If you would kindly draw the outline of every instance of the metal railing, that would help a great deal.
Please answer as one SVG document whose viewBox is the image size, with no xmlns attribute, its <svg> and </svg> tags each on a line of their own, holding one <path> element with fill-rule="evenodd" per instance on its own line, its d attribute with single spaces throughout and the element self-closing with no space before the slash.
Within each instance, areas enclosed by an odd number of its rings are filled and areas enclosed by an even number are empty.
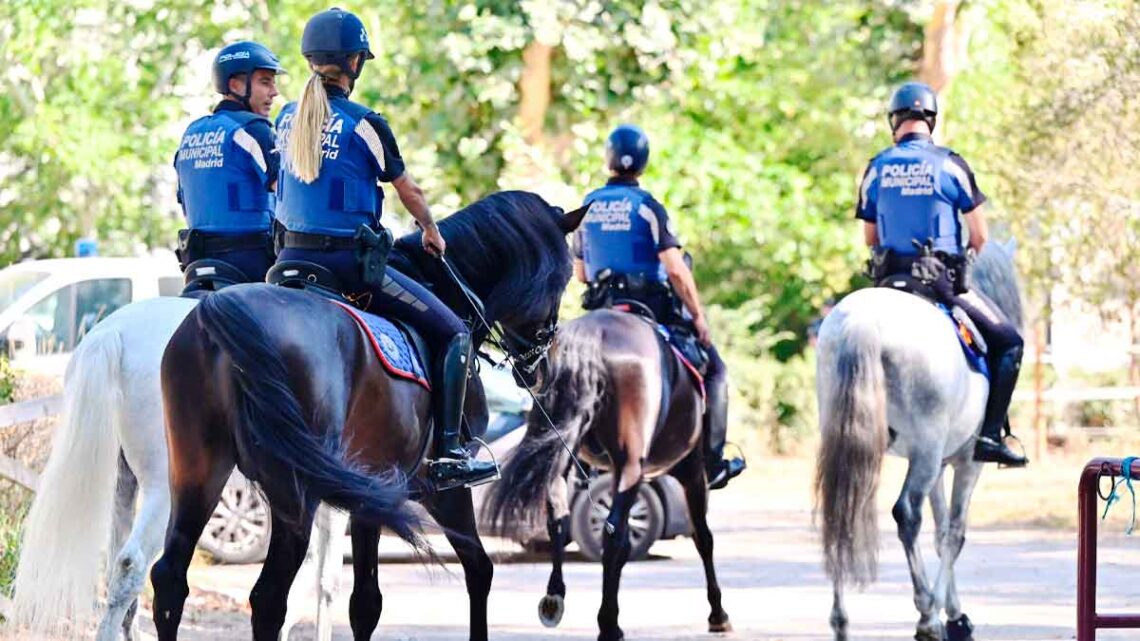
<svg viewBox="0 0 1140 641">
<path fill-rule="evenodd" d="M 1123 474 L 1121 459 L 1097 458 L 1088 462 L 1081 475 L 1079 485 L 1079 524 L 1077 602 L 1077 641 L 1095 641 L 1097 629 L 1140 629 L 1140 613 L 1130 614 L 1098 614 L 1096 606 L 1097 574 L 1097 537 L 1100 499 L 1104 498 L 1100 491 L 1101 480 L 1106 477 L 1114 480 Z M 1130 476 L 1135 480 L 1140 480 L 1140 470 L 1133 469 Z"/>
</svg>

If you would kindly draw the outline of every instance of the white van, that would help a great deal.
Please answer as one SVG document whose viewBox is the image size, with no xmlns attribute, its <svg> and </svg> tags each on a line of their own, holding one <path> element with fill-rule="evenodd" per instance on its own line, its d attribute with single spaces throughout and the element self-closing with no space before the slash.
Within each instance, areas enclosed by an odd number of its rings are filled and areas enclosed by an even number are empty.
<svg viewBox="0 0 1140 641">
<path fill-rule="evenodd" d="M 38 260 L 17 263 L 0 271 L 0 349 L 16 368 L 51 375 L 62 375 L 68 359 L 78 342 L 94 324 L 120 307 L 135 301 L 161 296 L 177 296 L 183 287 L 183 278 L 176 260 L 170 253 L 164 256 L 128 258 L 93 257 Z"/>
</svg>

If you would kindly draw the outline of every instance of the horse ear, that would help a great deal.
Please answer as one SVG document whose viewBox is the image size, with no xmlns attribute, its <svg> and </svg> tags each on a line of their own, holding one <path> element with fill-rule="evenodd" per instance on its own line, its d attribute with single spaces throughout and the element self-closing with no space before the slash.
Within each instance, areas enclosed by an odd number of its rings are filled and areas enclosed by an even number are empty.
<svg viewBox="0 0 1140 641">
<path fill-rule="evenodd" d="M 580 225 L 592 202 L 591 201 L 578 208 L 563 215 L 559 221 L 559 226 L 566 235 L 576 230 Z"/>
</svg>

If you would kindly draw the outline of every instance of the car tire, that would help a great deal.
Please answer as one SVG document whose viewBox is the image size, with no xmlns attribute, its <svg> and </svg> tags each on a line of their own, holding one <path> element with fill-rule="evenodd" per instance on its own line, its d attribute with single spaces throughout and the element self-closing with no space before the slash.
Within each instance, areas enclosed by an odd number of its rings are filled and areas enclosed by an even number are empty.
<svg viewBox="0 0 1140 641">
<path fill-rule="evenodd" d="M 584 556 L 593 561 L 601 560 L 603 549 L 602 533 L 612 504 L 612 475 L 605 474 L 595 479 L 590 485 L 590 493 L 578 492 L 571 513 L 570 534 Z M 630 512 L 629 522 L 631 545 L 629 560 L 634 561 L 646 558 L 650 549 L 662 533 L 665 518 L 663 506 L 655 490 L 647 483 L 642 483 Z M 590 504 L 590 494 L 595 500 Z"/>
<path fill-rule="evenodd" d="M 270 541 L 271 525 L 269 508 L 264 498 L 251 482 L 243 478 L 234 478 L 227 484 L 215 509 L 199 540 L 199 547 L 208 553 L 218 562 L 224 564 L 238 564 L 261 563 L 266 557 Z"/>
</svg>

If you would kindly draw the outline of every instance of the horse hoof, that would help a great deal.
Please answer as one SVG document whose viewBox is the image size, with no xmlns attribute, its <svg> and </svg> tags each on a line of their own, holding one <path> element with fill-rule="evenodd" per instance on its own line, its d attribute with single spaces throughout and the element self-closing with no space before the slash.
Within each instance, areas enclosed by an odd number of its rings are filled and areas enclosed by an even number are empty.
<svg viewBox="0 0 1140 641">
<path fill-rule="evenodd" d="M 733 631 L 733 628 L 727 616 L 722 622 L 709 622 L 709 633 L 728 633 Z"/>
<path fill-rule="evenodd" d="M 948 621 L 946 625 L 946 641 L 973 641 L 972 633 L 975 628 L 967 616 L 963 613 L 959 618 Z"/>
<path fill-rule="evenodd" d="M 538 608 L 538 614 L 540 620 L 544 626 L 550 628 L 557 627 L 562 619 L 565 609 L 563 596 L 557 595 L 550 595 L 548 594 L 541 599 Z"/>
<path fill-rule="evenodd" d="M 945 641 L 941 629 L 941 625 L 937 628 L 922 629 L 916 630 L 915 639 L 917 641 Z"/>
</svg>

